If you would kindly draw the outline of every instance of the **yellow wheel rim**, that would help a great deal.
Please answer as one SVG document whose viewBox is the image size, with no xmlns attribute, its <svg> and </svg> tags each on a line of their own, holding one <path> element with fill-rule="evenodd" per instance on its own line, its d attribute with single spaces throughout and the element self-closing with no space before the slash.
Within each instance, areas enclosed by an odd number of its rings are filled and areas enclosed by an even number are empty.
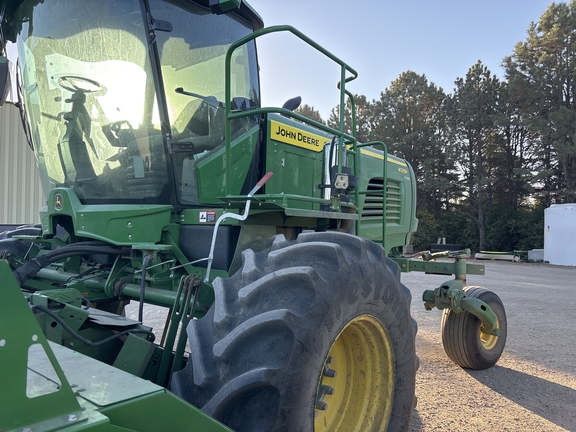
<svg viewBox="0 0 576 432">
<path fill-rule="evenodd" d="M 498 340 L 498 336 L 493 335 L 482 332 L 482 327 L 484 326 L 480 326 L 480 340 L 482 344 L 482 345 L 486 350 L 490 350 L 494 348 L 495 347 Z M 495 328 L 499 330 L 499 324 L 497 320 L 497 322 Z"/>
<path fill-rule="evenodd" d="M 349 432 L 386 431 L 392 409 L 394 385 L 393 350 L 389 337 L 382 323 L 371 315 L 362 315 L 349 322 L 336 338 L 331 347 L 325 362 L 317 393 L 315 412 L 314 431 L 344 431 Z"/>
</svg>

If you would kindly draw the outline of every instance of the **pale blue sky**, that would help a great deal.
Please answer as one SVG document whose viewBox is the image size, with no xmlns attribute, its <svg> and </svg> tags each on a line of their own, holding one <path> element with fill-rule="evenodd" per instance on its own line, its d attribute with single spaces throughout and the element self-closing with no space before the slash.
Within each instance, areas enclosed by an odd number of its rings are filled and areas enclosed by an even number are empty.
<svg viewBox="0 0 576 432">
<path fill-rule="evenodd" d="M 426 77 L 448 93 L 453 93 L 455 79 L 466 75 L 469 68 L 480 59 L 496 75 L 503 79 L 502 59 L 513 52 L 515 44 L 526 39 L 526 32 L 531 21 L 536 21 L 552 2 L 548 0 L 350 0 L 247 0 L 263 18 L 266 26 L 288 24 L 297 28 L 353 67 L 360 76 L 347 87 L 354 93 L 363 94 L 370 99 L 378 99 L 382 91 L 404 71 L 411 70 Z M 298 95 L 303 96 L 303 102 L 313 106 L 326 118 L 339 100 L 334 85 L 340 75 L 338 69 L 325 67 L 322 59 L 301 48 L 291 51 L 281 47 L 284 38 L 269 37 L 259 43 L 264 105 L 282 105 L 285 99 Z"/>
<path fill-rule="evenodd" d="M 501 63 L 504 56 L 511 54 L 517 42 L 525 40 L 530 21 L 537 21 L 551 2 L 550 0 L 293 0 L 247 0 L 264 19 L 266 26 L 285 24 L 294 26 L 355 69 L 360 76 L 347 87 L 351 92 L 365 95 L 370 99 L 378 99 L 381 93 L 404 71 L 411 70 L 426 77 L 448 93 L 453 93 L 455 78 L 464 76 L 470 67 L 480 59 L 495 75 L 504 78 Z M 285 100 L 298 95 L 303 96 L 303 102 L 313 106 L 326 118 L 340 99 L 335 85 L 339 78 L 339 69 L 306 46 L 295 42 L 293 37 L 270 35 L 259 41 L 258 45 L 261 68 L 263 106 L 281 106 Z"/>
</svg>

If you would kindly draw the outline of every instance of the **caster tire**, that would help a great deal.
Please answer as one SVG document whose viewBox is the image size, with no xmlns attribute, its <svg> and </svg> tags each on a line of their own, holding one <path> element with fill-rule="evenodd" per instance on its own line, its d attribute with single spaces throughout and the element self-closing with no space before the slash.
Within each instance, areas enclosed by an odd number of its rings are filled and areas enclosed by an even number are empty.
<svg viewBox="0 0 576 432">
<path fill-rule="evenodd" d="M 489 335 L 481 332 L 481 321 L 474 315 L 467 311 L 456 313 L 448 309 L 444 310 L 441 325 L 442 342 L 446 353 L 450 359 L 463 368 L 481 370 L 494 366 L 500 358 L 505 346 L 507 334 L 507 323 L 505 310 L 501 299 L 493 292 L 477 286 L 464 287 L 467 297 L 476 298 L 488 304 L 497 317 L 497 327 L 500 331 L 500 336 Z"/>
</svg>

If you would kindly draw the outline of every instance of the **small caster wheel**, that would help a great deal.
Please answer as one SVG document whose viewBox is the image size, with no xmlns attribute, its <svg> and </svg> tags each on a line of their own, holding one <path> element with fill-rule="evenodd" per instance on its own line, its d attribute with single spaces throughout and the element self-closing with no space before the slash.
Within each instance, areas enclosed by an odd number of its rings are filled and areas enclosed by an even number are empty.
<svg viewBox="0 0 576 432">
<path fill-rule="evenodd" d="M 441 323 L 442 342 L 446 353 L 450 359 L 463 368 L 482 370 L 494 366 L 500 358 L 505 346 L 507 333 L 507 323 L 505 310 L 502 301 L 495 293 L 478 286 L 469 286 L 464 288 L 467 297 L 480 299 L 492 309 L 497 318 L 497 327 L 500 331 L 499 337 L 481 332 L 481 321 L 474 315 L 467 311 L 456 313 L 448 309 L 444 310 Z"/>
</svg>

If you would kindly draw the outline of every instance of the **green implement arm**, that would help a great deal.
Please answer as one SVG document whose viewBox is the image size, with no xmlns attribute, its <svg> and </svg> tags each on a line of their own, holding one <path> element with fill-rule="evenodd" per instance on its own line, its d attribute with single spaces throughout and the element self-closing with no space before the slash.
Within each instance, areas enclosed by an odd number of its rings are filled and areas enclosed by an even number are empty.
<svg viewBox="0 0 576 432">
<path fill-rule="evenodd" d="M 0 407 L 0 430 L 46 430 L 134 431 L 145 431 L 156 432 L 170 425 L 171 430 L 186 431 L 231 431 L 229 429 L 161 387 L 47 340 L 14 278 L 9 267 L 4 261 L 0 261 L 0 280 L 4 281 L 0 289 Z M 11 412 L 10 416 L 1 414 Z"/>
</svg>

